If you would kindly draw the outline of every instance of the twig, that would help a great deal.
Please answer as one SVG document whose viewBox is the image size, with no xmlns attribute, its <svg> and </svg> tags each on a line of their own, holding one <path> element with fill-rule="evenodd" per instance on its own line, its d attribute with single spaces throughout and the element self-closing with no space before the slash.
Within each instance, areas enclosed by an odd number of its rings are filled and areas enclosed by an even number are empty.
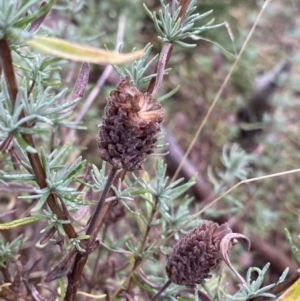
<svg viewBox="0 0 300 301">
<path fill-rule="evenodd" d="M 160 54 L 157 66 L 157 72 L 156 70 L 157 75 L 155 79 L 155 84 L 152 92 L 151 93 L 153 97 L 154 97 L 161 87 L 163 79 L 163 77 L 166 65 L 171 55 L 171 54 L 173 47 L 171 43 L 168 43 L 164 44 L 160 53 Z"/>
<path fill-rule="evenodd" d="M 86 234 L 90 236 L 90 240 L 92 243 L 95 239 L 100 227 L 101 220 L 99 220 L 99 216 L 104 203 L 110 190 L 116 175 L 118 171 L 119 170 L 114 167 L 113 166 L 110 172 L 104 189 L 101 195 L 100 199 L 98 203 L 95 211 L 89 224 Z"/>
<path fill-rule="evenodd" d="M 65 300 L 67 301 L 71 301 L 75 300 L 76 295 L 79 284 L 80 284 L 82 272 L 88 258 L 89 252 L 95 241 L 98 232 L 101 226 L 103 220 L 101 215 L 101 211 L 113 183 L 118 170 L 113 167 L 110 172 L 105 186 L 95 211 L 92 217 L 86 232 L 87 235 L 91 235 L 87 243 L 83 242 L 82 247 L 86 249 L 86 253 L 77 253 L 73 267 L 68 277 L 68 285 Z"/>
<path fill-rule="evenodd" d="M 157 299 L 168 287 L 172 282 L 170 281 L 172 280 L 168 280 L 160 289 L 151 300 L 152 301 L 158 300 Z"/>
</svg>

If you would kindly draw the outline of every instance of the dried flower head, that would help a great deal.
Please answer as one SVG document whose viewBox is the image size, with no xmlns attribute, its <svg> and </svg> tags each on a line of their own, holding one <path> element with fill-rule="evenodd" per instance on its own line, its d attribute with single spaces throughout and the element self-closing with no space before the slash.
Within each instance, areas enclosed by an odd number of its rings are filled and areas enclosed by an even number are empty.
<svg viewBox="0 0 300 301">
<path fill-rule="evenodd" d="M 226 223 L 219 225 L 210 221 L 206 221 L 201 223 L 198 227 L 189 232 L 177 242 L 170 253 L 167 257 L 166 271 L 170 280 L 175 283 L 181 285 L 185 285 L 189 287 L 193 287 L 197 284 L 203 283 L 205 279 L 211 277 L 210 271 L 218 267 L 222 259 L 220 248 L 221 240 L 228 234 L 233 232 Z"/>
<path fill-rule="evenodd" d="M 152 153 L 154 149 L 154 144 L 157 140 L 157 135 L 160 130 L 160 126 L 163 120 L 163 110 L 158 102 L 154 99 L 150 93 L 142 93 L 135 87 L 130 85 L 130 81 L 129 77 L 123 77 L 117 87 L 110 94 L 105 110 L 105 115 L 102 122 L 99 126 L 99 136 L 98 145 L 100 150 L 100 154 L 103 160 L 110 162 L 116 168 L 122 168 L 129 171 L 141 169 L 141 165 L 145 160 L 147 155 Z"/>
</svg>

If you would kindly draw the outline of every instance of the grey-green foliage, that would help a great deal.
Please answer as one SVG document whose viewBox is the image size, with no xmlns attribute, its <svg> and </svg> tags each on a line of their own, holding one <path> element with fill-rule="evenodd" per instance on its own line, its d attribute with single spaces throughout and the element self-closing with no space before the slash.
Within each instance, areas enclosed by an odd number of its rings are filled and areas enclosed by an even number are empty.
<svg viewBox="0 0 300 301">
<path fill-rule="evenodd" d="M 127 211 L 134 215 L 141 217 L 141 218 L 147 225 L 147 222 L 143 215 L 139 212 L 134 212 L 136 211 L 131 210 L 127 203 L 129 201 L 133 200 L 134 195 L 135 196 L 140 196 L 142 197 L 146 192 L 147 194 L 148 190 L 141 186 L 141 180 L 136 178 L 134 182 L 130 181 L 128 177 L 125 177 L 125 182 L 127 186 L 125 189 L 122 189 L 121 182 L 120 180 L 115 188 L 113 185 L 112 188 L 115 194 L 115 196 L 123 205 Z"/>
<path fill-rule="evenodd" d="M 172 183 L 168 185 L 169 178 L 166 176 L 166 172 L 167 166 L 162 160 L 156 160 L 156 170 L 154 178 L 152 179 L 150 183 L 143 181 L 141 183 L 142 187 L 148 190 L 157 200 L 160 208 L 165 211 L 169 211 L 170 202 L 168 206 L 168 201 L 174 200 L 179 197 L 186 192 L 189 188 L 195 184 L 195 177 L 192 178 L 187 182 L 181 185 L 179 185 L 184 179 L 179 179 Z"/>
<path fill-rule="evenodd" d="M 224 169 L 216 169 L 216 174 L 215 176 L 211 168 L 208 168 L 208 176 L 214 187 L 215 194 L 223 191 L 232 185 L 236 179 L 242 180 L 246 179 L 251 170 L 249 165 L 254 159 L 253 155 L 247 153 L 240 147 L 236 144 L 233 144 L 229 149 L 227 145 L 223 146 L 221 159 Z"/>
<path fill-rule="evenodd" d="M 156 243 L 153 243 L 144 250 L 143 249 L 142 254 L 140 248 L 141 246 L 141 241 L 138 241 L 138 243 L 134 243 L 130 240 L 128 240 L 125 244 L 127 247 L 132 253 L 135 257 L 140 258 L 144 258 L 152 254 L 156 249 Z"/>
<path fill-rule="evenodd" d="M 36 195 L 30 195 L 30 199 L 38 199 L 38 201 L 32 209 L 33 212 L 37 211 L 42 208 L 50 193 L 52 193 L 62 198 L 65 203 L 72 208 L 77 208 L 78 205 L 86 203 L 80 198 L 78 198 L 79 193 L 75 188 L 70 185 L 79 175 L 85 163 L 80 156 L 73 163 L 67 164 L 63 161 L 70 150 L 69 145 L 65 145 L 63 148 L 54 150 L 48 157 L 42 148 L 39 154 L 46 176 L 47 187 L 40 189 L 36 189 Z M 23 174 L 8 174 L 4 176 L 6 179 L 13 180 L 31 181 L 36 179 L 33 175 L 21 173 Z M 28 196 L 22 196 L 21 198 L 29 198 Z"/>
<path fill-rule="evenodd" d="M 156 59 L 157 59 L 158 55 L 157 53 L 150 61 L 146 63 L 146 61 L 147 61 L 153 45 L 149 44 L 147 44 L 144 49 L 144 54 L 138 59 L 130 63 L 128 67 L 125 65 L 116 66 L 116 65 L 113 66 L 116 71 L 120 75 L 124 77 L 126 76 L 130 76 L 131 80 L 131 84 L 137 87 L 138 89 L 143 84 L 150 81 L 151 79 L 156 77 L 156 73 L 146 76 L 145 77 L 145 73 L 152 64 Z M 165 74 L 167 71 L 166 69 Z"/>
<path fill-rule="evenodd" d="M 20 64 L 15 63 L 16 71 L 17 73 L 24 72 L 19 75 L 21 76 L 25 75 L 28 79 L 34 82 L 41 83 L 48 86 L 52 86 L 60 84 L 60 80 L 56 78 L 52 78 L 54 74 L 62 69 L 62 67 L 58 63 L 63 60 L 60 58 L 45 56 L 41 56 L 40 54 L 36 54 L 32 56 L 31 54 L 25 55 L 17 50 L 20 49 L 15 49 L 23 62 Z"/>
<path fill-rule="evenodd" d="M 66 164 L 63 160 L 66 154 L 69 150 L 69 146 L 67 145 L 60 150 L 54 150 L 48 157 L 42 149 L 40 153 L 41 159 L 42 164 L 46 174 L 47 187 L 43 189 L 39 190 L 37 196 L 39 195 L 40 199 L 33 210 L 35 211 L 40 209 L 50 193 L 54 193 L 56 195 L 61 197 L 66 203 L 68 205 L 75 208 L 80 204 L 82 204 L 85 202 L 80 198 L 75 197 L 80 193 L 73 187 L 69 184 L 78 177 L 84 166 L 85 163 L 80 156 L 71 164 Z"/>
<path fill-rule="evenodd" d="M 9 260 L 14 260 L 16 259 L 14 255 L 13 254 L 13 250 L 20 246 L 23 240 L 23 235 L 21 235 L 16 238 L 11 242 L 5 242 L 1 234 L 0 237 L 0 267 L 5 268 L 6 266 L 6 262 Z"/>
<path fill-rule="evenodd" d="M 245 180 L 248 176 L 251 171 L 250 165 L 254 160 L 254 156 L 245 152 L 241 147 L 234 143 L 231 147 L 224 145 L 222 151 L 221 160 L 223 167 L 222 169 L 216 168 L 214 173 L 211 167 L 208 167 L 208 177 L 213 186 L 214 193 L 218 195 L 224 192 L 230 188 L 235 184 L 237 180 Z M 229 204 L 228 208 L 220 210 L 209 208 L 205 211 L 205 215 L 216 218 L 221 215 L 227 214 L 234 213 L 240 210 L 243 206 L 240 200 L 233 195 L 226 195 L 223 200 L 228 204 Z"/>
<path fill-rule="evenodd" d="M 48 211 L 44 209 L 43 212 L 45 214 L 39 214 L 33 213 L 32 215 L 37 217 L 43 220 L 47 220 L 49 224 L 39 232 L 42 233 L 43 233 L 49 230 L 53 227 L 57 230 L 60 235 L 65 235 L 65 232 L 63 226 L 64 224 L 68 224 L 71 222 L 68 220 L 62 220 L 57 217 L 57 215 L 52 212 Z"/>
<path fill-rule="evenodd" d="M 132 196 L 142 195 L 143 194 L 147 192 L 148 192 L 148 190 L 144 188 L 141 188 L 141 180 L 139 179 L 137 179 L 133 182 L 128 179 L 130 178 L 126 178 L 125 180 L 127 187 L 124 189 L 122 189 L 120 180 L 116 188 L 113 185 L 112 189 L 114 190 L 116 198 L 121 201 L 132 200 Z"/>
<path fill-rule="evenodd" d="M 93 164 L 92 167 L 92 177 L 94 184 L 93 183 L 93 188 L 99 191 L 103 191 L 104 188 L 107 180 L 107 176 L 105 176 L 106 170 L 106 163 L 104 160 L 102 164 L 100 171 L 97 166 Z"/>
<path fill-rule="evenodd" d="M 180 200 L 179 208 L 171 205 L 170 206 L 170 211 L 160 210 L 160 214 L 164 217 L 160 219 L 161 228 L 162 228 L 161 232 L 166 236 L 181 228 L 181 226 L 185 224 L 187 220 L 191 219 L 191 213 L 189 207 L 193 199 L 186 196 Z M 180 230 L 173 235 L 176 240 L 180 238 L 179 237 L 181 232 L 185 232 L 184 230 L 190 229 L 198 226 L 201 220 L 200 218 L 196 218 L 186 225 L 183 230 Z"/>
<path fill-rule="evenodd" d="M 135 181 L 131 182 L 127 180 L 128 188 L 122 191 L 120 185 L 114 189 L 117 198 L 121 201 L 128 211 L 137 216 L 149 227 L 160 224 L 162 237 L 165 237 L 180 226 L 186 221 L 190 214 L 188 208 L 188 204 L 192 200 L 182 196 L 189 188 L 195 184 L 195 179 L 193 178 L 183 184 L 179 185 L 184 179 L 180 179 L 168 185 L 169 178 L 166 175 L 166 164 L 160 159 L 156 161 L 156 170 L 155 175 L 149 182 L 146 177 L 138 180 L 134 175 Z M 126 244 L 128 249 L 136 256 L 140 256 L 145 257 L 155 250 L 156 243 L 152 244 L 145 249 L 141 256 L 140 251 L 141 242 L 140 239 L 136 245 L 129 240 Z M 145 200 L 146 214 L 142 211 L 134 212 L 127 206 L 126 201 L 131 200 L 133 195 L 138 195 Z M 180 210 L 173 210 L 174 203 L 177 198 L 182 198 Z M 154 218 L 153 212 L 157 210 L 160 212 L 161 216 Z"/>
<path fill-rule="evenodd" d="M 31 0 L 27 1 L 13 0 L 8 1 L 4 0 L 0 0 L 0 38 L 3 38 L 7 36 L 20 40 L 20 38 L 28 37 L 29 35 L 28 31 L 29 27 L 27 25 L 41 16 L 48 11 L 50 7 L 54 4 L 55 0 L 50 0 L 42 6 L 40 6 L 41 0 Z M 28 11 L 32 11 L 33 12 L 27 15 Z"/>
<path fill-rule="evenodd" d="M 2 78 L 1 82 L 0 103 L 0 129 L 2 133 L 7 135 L 10 134 L 20 133 L 27 130 L 21 127 L 25 122 L 30 121 L 31 118 L 21 117 L 21 113 L 24 107 L 24 98 L 26 101 L 26 92 L 24 89 L 20 89 L 18 92 L 14 108 L 10 100 L 10 99 L 5 81 Z"/>
<path fill-rule="evenodd" d="M 206 30 L 219 27 L 225 24 L 210 25 L 214 22 L 214 18 L 206 24 L 199 27 L 195 26 L 195 22 L 211 14 L 213 11 L 209 11 L 203 14 L 193 13 L 196 9 L 196 0 L 193 0 L 189 2 L 184 19 L 178 18 L 182 7 L 177 7 L 175 0 L 172 1 L 172 6 L 165 4 L 164 0 L 160 0 L 162 8 L 158 12 L 159 18 L 156 17 L 156 13 L 150 11 L 144 3 L 145 10 L 154 23 L 154 25 L 158 34 L 158 38 L 165 42 L 175 43 L 185 47 L 195 47 L 197 44 L 189 44 L 181 41 L 190 37 L 199 35 L 202 32 Z"/>
<path fill-rule="evenodd" d="M 5 83 L 2 79 L 1 83 L 0 102 L 0 129 L 2 133 L 7 135 L 11 134 L 17 137 L 22 133 L 33 134 L 40 134 L 48 131 L 44 124 L 55 126 L 60 125 L 69 126 L 67 125 L 73 126 L 73 122 L 68 124 L 67 119 L 71 116 L 72 112 L 71 108 L 76 104 L 77 100 L 73 101 L 62 101 L 67 89 L 64 89 L 55 95 L 51 93 L 51 87 L 43 88 L 40 82 L 37 82 L 33 89 L 33 90 L 28 99 L 27 95 L 28 91 L 27 85 L 19 88 L 16 100 L 14 107 L 12 106 Z M 25 116 L 21 115 L 24 111 Z M 30 125 L 25 127 L 25 124 Z"/>
<path fill-rule="evenodd" d="M 149 42 L 144 49 L 144 54 L 138 59 L 128 64 L 120 65 L 119 66 L 115 65 L 113 67 L 118 74 L 123 77 L 129 76 L 131 80 L 131 84 L 135 86 L 140 89 L 142 85 L 148 82 L 153 78 L 156 78 L 157 73 L 146 75 L 148 68 L 154 63 L 158 56 L 158 53 L 148 61 L 149 56 L 151 52 L 152 46 Z M 156 100 L 160 102 L 166 99 L 171 97 L 173 95 L 178 91 L 180 86 L 178 86 L 166 94 L 161 96 Z M 168 68 L 164 70 L 164 75 L 168 74 L 172 68 Z"/>
<path fill-rule="evenodd" d="M 300 263 L 300 252 L 298 248 L 293 241 L 292 237 L 288 229 L 285 229 L 285 232 L 286 238 L 290 246 L 292 252 L 297 261 Z M 300 238 L 299 234 L 298 237 L 299 238 Z"/>
<path fill-rule="evenodd" d="M 267 292 L 275 286 L 283 281 L 286 277 L 288 273 L 289 268 L 287 267 L 279 279 L 277 283 L 274 283 L 261 288 L 261 286 L 264 280 L 265 275 L 270 265 L 268 262 L 262 270 L 258 268 L 254 267 L 249 268 L 247 273 L 246 282 L 241 288 L 238 292 L 233 295 L 229 295 L 222 291 L 225 296 L 226 296 L 226 300 L 232 300 L 236 301 L 241 300 L 247 300 L 258 296 L 271 298 L 272 299 L 276 298 L 276 296 Z M 256 280 L 251 280 L 251 273 L 256 272 L 258 276 Z"/>
<path fill-rule="evenodd" d="M 59 11 L 69 11 L 73 14 L 75 14 L 81 11 L 83 8 L 85 4 L 84 2 L 80 0 L 70 1 L 62 0 L 64 1 L 60 1 L 53 6 L 53 8 Z"/>
<path fill-rule="evenodd" d="M 71 248 L 73 245 L 79 252 L 83 252 L 83 254 L 86 250 L 84 249 L 80 246 L 81 240 L 84 240 L 89 238 L 89 235 L 80 235 L 75 238 L 71 238 L 70 240 L 70 244 Z"/>
</svg>

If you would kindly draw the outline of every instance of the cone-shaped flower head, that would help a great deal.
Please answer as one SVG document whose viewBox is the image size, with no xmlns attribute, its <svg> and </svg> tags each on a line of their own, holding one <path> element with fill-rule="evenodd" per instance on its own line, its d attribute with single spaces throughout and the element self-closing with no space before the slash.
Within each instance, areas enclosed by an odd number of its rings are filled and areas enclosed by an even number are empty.
<svg viewBox="0 0 300 301">
<path fill-rule="evenodd" d="M 154 149 L 154 144 L 157 139 L 157 135 L 160 130 L 160 126 L 163 120 L 163 110 L 158 102 L 154 99 L 150 93 L 142 93 L 135 87 L 130 85 L 130 81 L 129 76 L 121 79 L 115 90 L 110 93 L 105 110 L 105 115 L 102 122 L 99 126 L 99 136 L 98 145 L 100 150 L 100 154 L 103 160 L 110 162 L 111 165 L 119 169 L 123 168 L 129 171 L 141 169 L 141 165 L 145 160 L 147 155 L 152 153 Z"/>
<path fill-rule="evenodd" d="M 211 277 L 210 271 L 218 267 L 222 259 L 220 248 L 221 240 L 228 234 L 232 232 L 227 223 L 219 225 L 210 221 L 206 221 L 201 223 L 198 227 L 189 232 L 176 243 L 167 258 L 166 272 L 171 281 L 177 284 L 193 287 L 197 284 L 203 283 L 205 279 Z"/>
</svg>

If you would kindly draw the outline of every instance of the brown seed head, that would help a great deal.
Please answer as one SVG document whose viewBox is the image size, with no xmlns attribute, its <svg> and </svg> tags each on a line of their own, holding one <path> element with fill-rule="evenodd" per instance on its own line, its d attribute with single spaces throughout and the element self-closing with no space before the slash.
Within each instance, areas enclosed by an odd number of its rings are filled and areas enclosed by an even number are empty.
<svg viewBox="0 0 300 301">
<path fill-rule="evenodd" d="M 211 277 L 210 271 L 218 267 L 222 259 L 220 248 L 221 241 L 224 236 L 232 232 L 227 223 L 219 225 L 210 221 L 206 221 L 201 223 L 198 227 L 189 232 L 177 242 L 170 253 L 167 257 L 166 271 L 171 281 L 177 284 L 193 287 L 197 284 L 203 283 L 205 279 Z"/>
<path fill-rule="evenodd" d="M 157 139 L 157 135 L 160 130 L 160 126 L 163 120 L 163 110 L 158 102 L 154 99 L 150 93 L 142 93 L 135 87 L 130 85 L 130 81 L 129 76 L 121 79 L 115 90 L 110 93 L 105 110 L 105 115 L 102 122 L 99 126 L 99 136 L 98 145 L 100 150 L 100 154 L 103 160 L 110 162 L 116 168 L 122 168 L 130 171 L 134 170 L 141 169 L 141 165 L 145 160 L 147 155 L 152 153 L 154 149 L 154 144 Z"/>
</svg>

